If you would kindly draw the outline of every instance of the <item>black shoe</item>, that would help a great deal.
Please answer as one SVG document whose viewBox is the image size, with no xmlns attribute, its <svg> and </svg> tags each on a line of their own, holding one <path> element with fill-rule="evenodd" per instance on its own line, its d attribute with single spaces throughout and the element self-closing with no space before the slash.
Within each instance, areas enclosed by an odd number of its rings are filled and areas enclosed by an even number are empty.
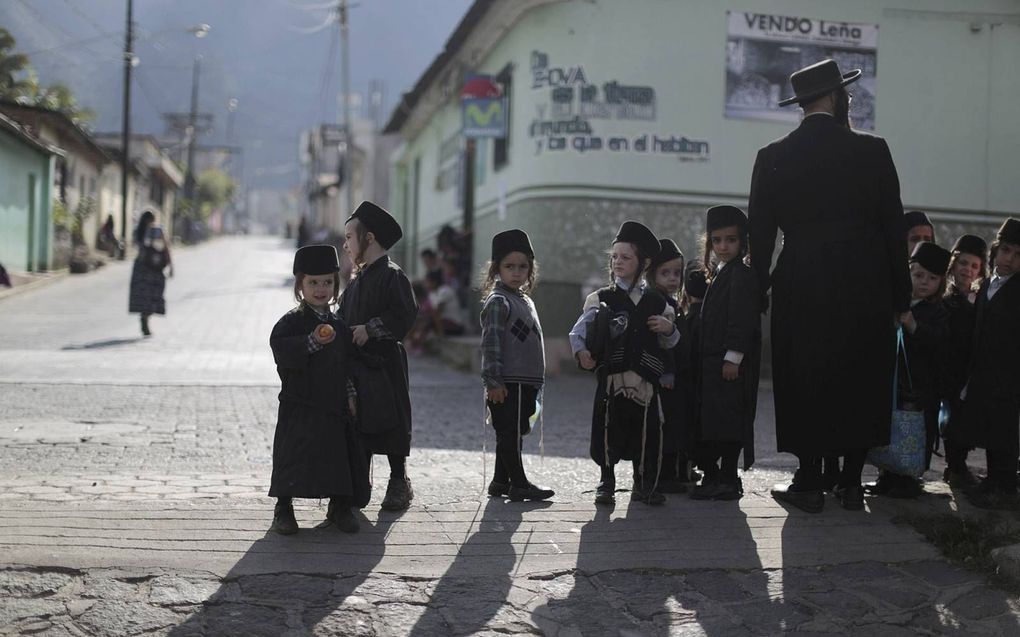
<svg viewBox="0 0 1020 637">
<path fill-rule="evenodd" d="M 291 535 L 297 533 L 299 529 L 294 513 L 292 504 L 277 504 L 274 509 L 274 518 L 271 526 L 271 530 L 281 535 Z"/>
<path fill-rule="evenodd" d="M 740 499 L 743 495 L 742 482 L 738 479 L 736 483 L 720 481 L 711 481 L 694 487 L 691 492 L 691 498 L 697 500 L 705 500 L 728 501 Z"/>
<path fill-rule="evenodd" d="M 606 480 L 599 483 L 596 487 L 594 500 L 596 504 L 615 504 L 615 481 L 610 481 Z"/>
<path fill-rule="evenodd" d="M 948 468 L 944 472 L 943 479 L 952 489 L 967 489 L 972 488 L 978 484 L 978 479 L 968 468 L 961 471 L 953 471 Z"/>
<path fill-rule="evenodd" d="M 823 474 L 822 479 L 822 488 L 824 492 L 834 493 L 838 487 L 839 477 L 840 477 L 838 473 L 834 473 L 830 474 Z"/>
<path fill-rule="evenodd" d="M 351 508 L 343 506 L 336 509 L 331 519 L 332 522 L 338 530 L 344 533 L 358 533 L 360 525 Z"/>
<path fill-rule="evenodd" d="M 864 491 L 872 495 L 886 495 L 895 485 L 895 478 L 892 477 L 892 474 L 882 472 L 876 481 L 865 483 L 863 486 Z"/>
<path fill-rule="evenodd" d="M 909 476 L 898 476 L 895 484 L 890 488 L 886 494 L 889 497 L 900 499 L 913 499 L 918 497 L 924 493 L 922 485 L 920 480 Z"/>
<path fill-rule="evenodd" d="M 772 497 L 781 502 L 789 504 L 809 513 L 821 513 L 824 508 L 824 493 L 820 490 L 796 490 L 796 485 L 777 485 L 772 488 L 771 493 Z"/>
<path fill-rule="evenodd" d="M 541 487 L 529 483 L 524 487 L 510 486 L 508 495 L 511 502 L 520 502 L 526 500 L 530 500 L 534 501 L 541 500 L 546 500 L 556 495 L 553 490 Z"/>
<path fill-rule="evenodd" d="M 682 494 L 688 492 L 688 486 L 681 479 L 668 479 L 666 480 L 660 480 L 657 489 L 660 492 L 666 494 Z"/>
<path fill-rule="evenodd" d="M 862 486 L 856 486 L 846 487 L 836 486 L 834 493 L 839 498 L 843 508 L 847 510 L 854 511 L 863 510 L 864 506 L 864 491 Z"/>
<path fill-rule="evenodd" d="M 410 479 L 406 477 L 400 478 L 390 477 L 388 484 L 386 494 L 380 506 L 383 510 L 392 511 L 401 511 L 408 508 L 413 498 L 413 491 L 411 485 Z"/>
<path fill-rule="evenodd" d="M 487 491 L 488 495 L 492 497 L 502 497 L 507 495 L 510 490 L 510 485 L 507 483 L 502 483 L 494 480 L 489 483 Z"/>
<path fill-rule="evenodd" d="M 635 483 L 632 488 L 631 495 L 631 500 L 645 503 L 654 506 L 660 505 L 664 503 L 666 499 L 664 495 L 659 490 L 652 490 L 651 484 L 647 484 L 643 489 L 639 483 Z"/>
</svg>

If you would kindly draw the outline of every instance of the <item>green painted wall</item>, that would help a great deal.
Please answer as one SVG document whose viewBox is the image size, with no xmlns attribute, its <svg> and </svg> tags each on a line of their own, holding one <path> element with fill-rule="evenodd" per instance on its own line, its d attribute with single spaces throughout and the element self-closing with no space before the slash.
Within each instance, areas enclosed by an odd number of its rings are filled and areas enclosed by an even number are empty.
<svg viewBox="0 0 1020 637">
<path fill-rule="evenodd" d="M 52 156 L 34 149 L 6 131 L 0 131 L 0 261 L 10 270 L 35 271 L 49 269 L 52 246 L 52 198 L 53 164 Z"/>
</svg>

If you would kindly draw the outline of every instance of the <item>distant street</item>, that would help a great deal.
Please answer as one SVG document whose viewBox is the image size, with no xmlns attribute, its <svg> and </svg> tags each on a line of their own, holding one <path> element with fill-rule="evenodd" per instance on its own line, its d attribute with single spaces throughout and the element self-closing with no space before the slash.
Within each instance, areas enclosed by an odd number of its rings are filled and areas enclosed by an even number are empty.
<svg viewBox="0 0 1020 637">
<path fill-rule="evenodd" d="M 614 510 L 596 510 L 590 499 L 598 471 L 586 456 L 593 383 L 586 375 L 567 373 L 548 383 L 543 459 L 536 434 L 525 441 L 529 476 L 558 490 L 549 504 L 508 504 L 482 496 L 483 439 L 486 471 L 492 471 L 494 436 L 484 425 L 480 381 L 429 358 L 411 359 L 415 442 L 409 466 L 416 497 L 409 511 L 396 515 L 378 510 L 388 468 L 384 460 L 375 460 L 375 493 L 355 537 L 310 528 L 324 517 L 325 502 L 298 502 L 299 535 L 287 538 L 266 534 L 273 513 L 268 490 L 278 385 L 267 338 L 275 320 L 292 306 L 291 245 L 273 237 L 224 238 L 177 251 L 166 295 L 168 315 L 152 318 L 153 337 L 143 339 L 126 306 L 130 261 L 0 300 L 0 631 L 0 635 L 462 635 L 808 635 L 1020 634 L 1014 599 L 985 585 L 981 577 L 949 565 L 910 527 L 890 522 L 905 509 L 873 499 L 865 513 L 844 512 L 831 498 L 821 516 L 786 511 L 767 495 L 771 483 L 789 479 L 793 458 L 775 454 L 770 392 L 763 390 L 758 426 L 760 463 L 743 477 L 747 495 L 737 503 L 697 503 L 680 494 L 658 509 L 631 502 L 623 491 Z M 935 486 L 914 508 L 929 513 L 956 506 Z M 629 487 L 629 468 L 619 467 L 620 487 Z"/>
</svg>

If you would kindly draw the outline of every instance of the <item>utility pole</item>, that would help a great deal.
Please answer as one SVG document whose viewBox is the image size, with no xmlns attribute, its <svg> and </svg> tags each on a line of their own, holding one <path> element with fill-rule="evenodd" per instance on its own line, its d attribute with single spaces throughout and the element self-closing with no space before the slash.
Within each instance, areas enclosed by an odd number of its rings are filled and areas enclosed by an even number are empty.
<svg viewBox="0 0 1020 637">
<path fill-rule="evenodd" d="M 188 139 L 185 184 L 185 198 L 190 204 L 192 218 L 196 218 L 194 207 L 195 178 L 193 173 L 195 144 L 197 136 L 197 112 L 201 55 L 196 55 L 194 59 L 190 109 L 188 123 Z"/>
<path fill-rule="evenodd" d="M 127 14 L 124 57 L 123 112 L 122 119 L 122 146 L 121 169 L 122 173 L 121 188 L 122 201 L 121 212 L 121 241 L 124 246 L 119 258 L 124 259 L 128 248 L 127 233 L 128 186 L 129 174 L 131 83 L 131 73 L 134 60 L 133 49 L 133 0 L 127 0 Z"/>
<path fill-rule="evenodd" d="M 352 135 L 350 108 L 350 79 L 348 35 L 348 0 L 339 0 L 339 21 L 341 48 L 341 89 L 343 96 L 342 110 L 344 137 L 346 145 L 347 160 L 345 163 L 347 167 L 346 202 L 347 209 L 346 213 L 347 217 L 354 212 L 354 141 Z"/>
</svg>

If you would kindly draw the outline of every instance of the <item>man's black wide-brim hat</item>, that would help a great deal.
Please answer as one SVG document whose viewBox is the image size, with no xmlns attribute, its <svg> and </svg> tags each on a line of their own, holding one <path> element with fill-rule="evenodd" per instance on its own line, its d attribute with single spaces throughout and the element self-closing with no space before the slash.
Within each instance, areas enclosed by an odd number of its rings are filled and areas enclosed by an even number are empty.
<svg viewBox="0 0 1020 637">
<path fill-rule="evenodd" d="M 849 84 L 859 79 L 862 73 L 859 68 L 846 73 L 841 73 L 836 62 L 830 58 L 795 71 L 790 77 L 790 82 L 794 92 L 794 96 L 777 102 L 779 106 L 786 106 L 796 103 L 809 102 L 824 95 Z"/>
<path fill-rule="evenodd" d="M 1011 217 L 1006 219 L 1000 228 L 997 233 L 997 241 L 1002 242 L 1020 245 L 1020 220 Z"/>
<path fill-rule="evenodd" d="M 339 261 L 337 251 L 333 245 L 321 244 L 304 246 L 297 251 L 294 258 L 293 275 L 302 274 L 316 276 L 334 273 L 339 271 Z"/>
</svg>

